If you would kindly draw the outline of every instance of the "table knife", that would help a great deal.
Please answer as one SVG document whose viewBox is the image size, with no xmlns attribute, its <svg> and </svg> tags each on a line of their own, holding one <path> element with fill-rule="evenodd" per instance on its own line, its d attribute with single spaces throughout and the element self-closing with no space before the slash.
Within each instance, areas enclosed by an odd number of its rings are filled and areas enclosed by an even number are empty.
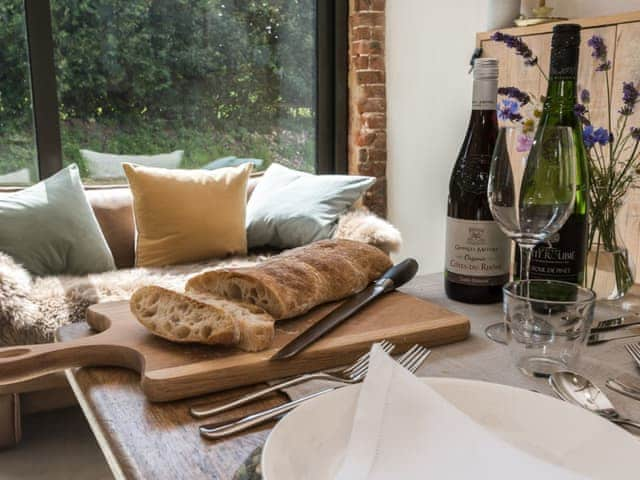
<svg viewBox="0 0 640 480">
<path fill-rule="evenodd" d="M 602 343 L 613 340 L 635 337 L 640 335 L 640 326 L 632 326 L 621 330 L 596 333 L 592 333 L 589 335 L 587 345 L 594 345 Z"/>
<path fill-rule="evenodd" d="M 614 330 L 627 328 L 628 327 L 640 325 L 640 320 L 637 315 L 629 315 L 627 316 L 622 316 L 600 321 L 595 324 L 591 329 L 590 333 L 595 333 Z"/>
<path fill-rule="evenodd" d="M 628 374 L 624 374 L 615 378 L 611 378 L 606 381 L 606 386 L 611 389 L 619 393 L 640 401 L 640 380 Z"/>
<path fill-rule="evenodd" d="M 355 295 L 299 335 L 279 350 L 271 359 L 273 360 L 291 358 L 351 316 L 379 296 L 394 290 L 412 279 L 418 271 L 418 262 L 414 259 L 408 258 L 388 270 L 378 279 L 363 291 Z"/>
</svg>

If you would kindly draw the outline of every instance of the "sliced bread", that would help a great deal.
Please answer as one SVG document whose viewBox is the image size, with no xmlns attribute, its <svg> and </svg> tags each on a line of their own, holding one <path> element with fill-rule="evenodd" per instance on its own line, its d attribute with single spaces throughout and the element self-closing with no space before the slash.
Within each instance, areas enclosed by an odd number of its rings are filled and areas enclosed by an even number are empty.
<svg viewBox="0 0 640 480">
<path fill-rule="evenodd" d="M 293 249 L 255 266 L 214 270 L 195 275 L 187 282 L 186 291 L 192 293 L 208 294 L 260 307 L 273 316 L 277 320 L 298 316 L 323 303 L 339 300 L 362 290 L 371 282 L 383 274 L 392 264 L 389 256 L 377 248 L 360 242 L 345 240 L 322 240 L 309 245 Z"/>
<path fill-rule="evenodd" d="M 130 300 L 130 308 L 137 320 L 154 334 L 174 342 L 192 342 L 208 344 L 236 346 L 244 351 L 257 351 L 266 349 L 271 343 L 275 334 L 273 317 L 262 310 L 254 306 L 196 293 L 183 294 L 157 286 L 145 286 L 135 291 Z"/>
</svg>

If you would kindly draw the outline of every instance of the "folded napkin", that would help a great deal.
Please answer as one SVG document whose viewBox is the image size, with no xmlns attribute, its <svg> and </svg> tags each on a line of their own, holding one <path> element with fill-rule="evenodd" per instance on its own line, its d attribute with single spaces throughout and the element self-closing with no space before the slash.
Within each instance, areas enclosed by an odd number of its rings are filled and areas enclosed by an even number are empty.
<svg viewBox="0 0 640 480">
<path fill-rule="evenodd" d="M 509 444 L 462 412 L 434 390 L 394 361 L 375 344 L 371 356 L 369 373 L 361 388 L 345 457 L 335 480 L 442 479 L 465 479 L 476 478 L 532 480 L 546 479 L 563 480 L 585 478 L 573 472 L 535 457 Z"/>
</svg>

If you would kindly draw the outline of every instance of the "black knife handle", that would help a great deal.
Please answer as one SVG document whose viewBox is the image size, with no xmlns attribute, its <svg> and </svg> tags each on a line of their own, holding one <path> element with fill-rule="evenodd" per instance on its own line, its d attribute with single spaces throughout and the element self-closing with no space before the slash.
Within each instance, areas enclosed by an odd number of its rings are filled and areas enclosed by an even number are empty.
<svg viewBox="0 0 640 480">
<path fill-rule="evenodd" d="M 410 281 L 416 274 L 419 266 L 416 260 L 412 258 L 408 258 L 388 269 L 376 282 L 378 284 L 384 284 L 386 280 L 392 280 L 393 285 L 384 290 L 391 290 L 399 287 Z"/>
</svg>

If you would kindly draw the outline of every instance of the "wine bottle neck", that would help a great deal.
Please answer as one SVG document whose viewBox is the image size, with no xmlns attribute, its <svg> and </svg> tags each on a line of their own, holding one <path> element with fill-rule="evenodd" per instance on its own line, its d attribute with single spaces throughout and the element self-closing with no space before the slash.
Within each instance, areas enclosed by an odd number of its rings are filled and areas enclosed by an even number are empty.
<svg viewBox="0 0 640 480">
<path fill-rule="evenodd" d="M 554 119 L 553 123 L 575 127 L 577 124 L 577 118 L 575 114 L 575 107 L 577 96 L 577 82 L 575 78 L 554 78 L 552 77 L 549 82 L 547 93 L 543 109 L 542 121 Z"/>
<path fill-rule="evenodd" d="M 473 85 L 472 108 L 474 112 L 479 111 L 495 111 L 496 107 L 498 84 L 497 75 L 496 78 L 478 78 L 474 79 Z"/>
</svg>

